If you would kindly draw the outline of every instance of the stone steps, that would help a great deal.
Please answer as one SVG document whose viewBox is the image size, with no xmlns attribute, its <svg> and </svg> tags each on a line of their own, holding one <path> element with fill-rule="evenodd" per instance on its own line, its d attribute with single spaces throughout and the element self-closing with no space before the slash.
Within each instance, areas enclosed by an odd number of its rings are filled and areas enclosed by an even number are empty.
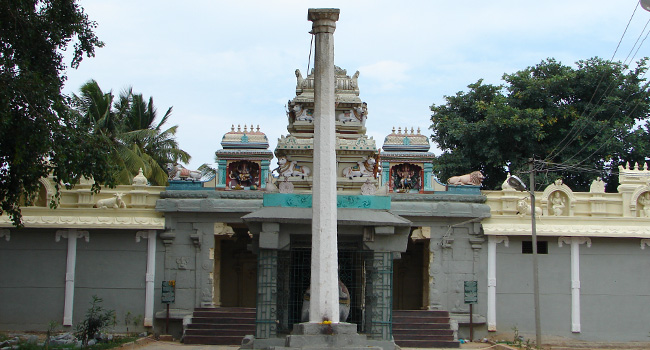
<svg viewBox="0 0 650 350">
<path fill-rule="evenodd" d="M 240 345 L 245 335 L 255 334 L 255 320 L 256 312 L 254 308 L 245 308 L 233 307 L 231 308 L 196 308 L 192 316 L 192 320 L 185 330 L 183 339 L 183 343 L 188 344 L 223 345 Z"/>
<path fill-rule="evenodd" d="M 448 311 L 433 310 L 431 311 L 425 310 L 393 310 L 393 336 L 396 344 L 401 347 L 430 348 L 460 348 L 460 342 L 454 339 L 454 334 L 449 323 L 450 319 Z"/>
</svg>

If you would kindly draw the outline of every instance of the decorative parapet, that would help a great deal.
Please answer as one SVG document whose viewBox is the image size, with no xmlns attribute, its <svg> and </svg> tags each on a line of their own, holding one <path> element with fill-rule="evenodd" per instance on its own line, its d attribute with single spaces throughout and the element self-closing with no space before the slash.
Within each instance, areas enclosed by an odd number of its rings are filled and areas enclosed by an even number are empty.
<svg viewBox="0 0 650 350">
<path fill-rule="evenodd" d="M 535 192 L 544 213 L 536 223 L 537 234 L 541 236 L 626 237 L 650 238 L 650 171 L 646 168 L 623 166 L 619 167 L 621 184 L 618 193 L 605 193 L 602 179 L 594 180 L 589 192 L 574 192 L 560 180 L 550 185 L 542 192 Z M 501 191 L 483 191 L 491 211 L 491 217 L 482 223 L 486 235 L 531 235 L 530 215 L 518 216 L 517 202 L 529 197 L 528 193 L 507 188 Z"/>
<path fill-rule="evenodd" d="M 57 209 L 49 209 L 49 203 L 54 193 L 54 185 L 51 178 L 41 180 L 44 190 L 39 192 L 39 197 L 34 201 L 35 205 L 21 208 L 25 227 L 38 228 L 82 228 L 86 229 L 99 228 L 122 229 L 164 229 L 164 216 L 155 210 L 155 206 L 160 194 L 164 187 L 143 185 L 142 179 L 138 178 L 134 185 L 121 185 L 114 188 L 102 188 L 100 193 L 95 194 L 91 192 L 92 179 L 83 181 L 70 190 L 62 189 L 60 195 L 60 201 Z M 8 215 L 1 215 L 0 220 L 0 227 L 12 227 L 13 225 Z"/>
</svg>

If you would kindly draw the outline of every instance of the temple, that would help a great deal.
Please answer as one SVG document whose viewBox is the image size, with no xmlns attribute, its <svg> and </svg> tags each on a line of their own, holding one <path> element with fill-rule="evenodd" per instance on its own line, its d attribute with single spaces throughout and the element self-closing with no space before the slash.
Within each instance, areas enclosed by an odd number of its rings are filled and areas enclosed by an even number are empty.
<svg viewBox="0 0 650 350">
<path fill-rule="evenodd" d="M 646 164 L 626 164 L 619 167 L 619 188 L 607 194 L 602 180 L 594 179 L 589 192 L 575 192 L 559 179 L 537 193 L 537 208 L 531 208 L 527 194 L 513 189 L 505 179 L 500 191 L 481 191 L 483 175 L 474 169 L 442 181 L 433 174 L 434 158 L 426 131 L 403 125 L 387 126 L 382 146 L 366 134 L 366 125 L 373 122 L 372 107 L 363 102 L 363 72 L 334 67 L 332 174 L 330 178 L 335 188 L 336 262 L 339 280 L 335 282 L 338 321 L 310 319 L 312 292 L 313 223 L 317 179 L 315 72 L 295 70 L 296 84 L 284 111 L 268 122 L 286 122 L 287 134 L 279 135 L 276 148 L 271 151 L 263 125 L 233 124 L 215 153 L 218 165 L 212 177 L 193 177 L 186 169 L 170 171 L 169 187 L 152 187 L 141 173 L 130 184 L 92 194 L 90 179 L 62 192 L 59 209 L 47 207 L 55 192 L 52 178 L 41 179 L 42 187 L 33 205 L 23 209 L 25 228 L 16 230 L 7 216 L 0 216 L 0 330 L 43 330 L 55 319 L 68 331 L 82 320 L 93 294 L 103 298 L 105 308 L 116 310 L 115 332 L 125 332 L 127 328 L 159 334 L 169 333 L 188 344 L 236 344 L 249 349 L 303 347 L 311 323 L 324 337 L 344 332 L 347 346 L 392 350 L 398 347 L 460 347 L 460 339 L 468 339 L 470 320 L 475 338 L 512 339 L 513 328 L 529 339 L 534 333 L 531 251 L 531 215 L 538 215 L 537 226 L 543 331 L 554 339 L 581 341 L 647 341 L 647 262 L 650 243 L 650 172 Z M 477 290 L 467 292 L 464 282 L 476 282 Z M 123 326 L 130 314 L 138 321 Z"/>
</svg>

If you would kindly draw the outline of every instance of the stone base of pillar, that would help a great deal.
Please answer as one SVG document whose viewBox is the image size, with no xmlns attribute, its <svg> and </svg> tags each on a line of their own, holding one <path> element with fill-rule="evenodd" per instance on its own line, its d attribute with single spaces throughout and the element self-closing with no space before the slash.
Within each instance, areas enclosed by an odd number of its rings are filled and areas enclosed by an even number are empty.
<svg viewBox="0 0 650 350">
<path fill-rule="evenodd" d="M 327 325 L 316 323 L 302 323 L 295 324 L 291 335 L 286 336 L 283 345 L 273 344 L 278 340 L 264 339 L 246 339 L 242 345 L 241 349 L 295 350 L 299 349 L 321 350 L 330 349 L 361 350 L 396 350 L 398 348 L 393 341 L 380 341 L 367 339 L 366 335 L 357 333 L 357 325 L 349 323 L 342 323 Z"/>
</svg>

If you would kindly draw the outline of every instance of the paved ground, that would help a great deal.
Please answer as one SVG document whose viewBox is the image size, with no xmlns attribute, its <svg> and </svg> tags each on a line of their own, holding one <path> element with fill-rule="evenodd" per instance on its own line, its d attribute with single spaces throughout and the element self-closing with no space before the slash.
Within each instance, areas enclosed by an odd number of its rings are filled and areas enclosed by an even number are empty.
<svg viewBox="0 0 650 350">
<path fill-rule="evenodd" d="M 153 340 L 149 340 L 146 342 L 142 342 L 145 344 L 132 344 L 124 346 L 122 349 L 127 350 L 135 349 L 142 350 L 234 350 L 239 349 L 239 346 L 209 345 L 185 345 L 178 342 L 159 341 Z M 470 343 L 468 344 L 462 344 L 460 349 L 496 349 L 489 344 L 475 343 Z M 402 350 L 422 350 L 417 348 L 402 348 Z M 425 350 L 442 350 L 438 349 L 429 348 Z"/>
<path fill-rule="evenodd" d="M 215 350 L 235 350 L 240 348 L 238 346 L 202 345 L 185 345 L 178 342 L 158 341 L 152 339 L 148 339 L 137 344 L 128 344 L 121 348 L 124 350 Z M 607 350 L 645 350 L 650 349 L 650 343 L 641 343 L 637 342 L 627 343 L 589 343 L 579 342 L 570 344 L 557 344 L 545 346 L 542 349 L 549 350 L 575 350 L 579 349 L 584 350 L 590 349 Z M 482 343 L 468 343 L 466 344 L 461 344 L 461 349 L 476 349 L 507 350 L 512 348 L 499 345 L 493 345 Z M 443 350 L 441 349 L 434 349 L 402 348 L 402 350 Z"/>
</svg>

